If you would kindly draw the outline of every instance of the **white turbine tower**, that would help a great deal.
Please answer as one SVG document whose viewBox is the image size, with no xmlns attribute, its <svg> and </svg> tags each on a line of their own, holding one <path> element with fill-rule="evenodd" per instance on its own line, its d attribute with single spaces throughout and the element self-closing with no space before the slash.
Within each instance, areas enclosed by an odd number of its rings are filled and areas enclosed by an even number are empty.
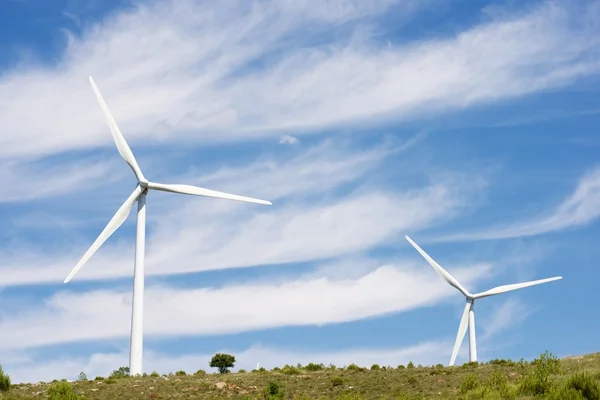
<svg viewBox="0 0 600 400">
<path fill-rule="evenodd" d="M 219 198 L 270 205 L 273 203 L 267 201 L 220 192 L 193 186 L 180 184 L 164 184 L 149 182 L 144 176 L 134 157 L 132 152 L 119 129 L 100 93 L 93 79 L 89 77 L 90 83 L 106 119 L 120 155 L 131 168 L 136 176 L 138 183 L 135 189 L 119 209 L 98 237 L 72 270 L 63 282 L 68 283 L 79 270 L 108 238 L 120 227 L 129 215 L 134 203 L 138 202 L 134 272 L 133 299 L 132 307 L 129 366 L 131 375 L 142 374 L 143 324 L 144 261 L 145 245 L 146 196 L 149 190 L 156 190 L 184 194 Z"/>
<path fill-rule="evenodd" d="M 451 275 L 445 270 L 412 240 L 407 236 L 405 236 L 409 242 L 428 262 L 443 279 L 449 284 L 461 292 L 466 298 L 466 303 L 459 327 L 452 355 L 450 361 L 449 366 L 453 366 L 467 329 L 469 326 L 469 346 L 470 362 L 477 361 L 476 336 L 475 332 L 474 303 L 476 299 L 487 297 L 527 287 L 557 280 L 562 279 L 560 276 L 538 280 L 508 285 L 499 286 L 478 294 L 472 294 L 468 291 Z"/>
</svg>

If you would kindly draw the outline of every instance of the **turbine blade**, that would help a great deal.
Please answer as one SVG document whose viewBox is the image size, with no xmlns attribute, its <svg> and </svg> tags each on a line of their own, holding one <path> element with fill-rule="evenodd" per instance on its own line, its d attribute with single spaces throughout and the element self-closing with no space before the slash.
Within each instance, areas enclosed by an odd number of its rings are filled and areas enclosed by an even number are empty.
<svg viewBox="0 0 600 400">
<path fill-rule="evenodd" d="M 131 168 L 136 176 L 138 182 L 142 182 L 146 180 L 131 150 L 124 137 L 120 131 L 102 96 L 92 77 L 90 75 L 89 80 L 96 97 L 101 107 L 110 129 L 117 148 L 122 157 Z"/>
<path fill-rule="evenodd" d="M 268 201 L 247 197 L 215 191 L 194 186 L 181 184 L 164 184 L 149 182 L 147 187 L 150 189 L 176 193 L 192 195 L 203 196 L 218 198 L 234 200 L 268 205 L 272 205 L 272 203 Z"/>
<path fill-rule="evenodd" d="M 470 293 L 450 274 L 444 269 L 424 251 L 409 237 L 405 236 L 408 241 L 428 262 L 443 279 L 449 284 L 457 289 L 466 296 L 470 296 Z"/>
<path fill-rule="evenodd" d="M 468 324 L 468 320 L 470 308 L 471 303 L 467 302 L 465 306 L 463 314 L 460 323 L 454 347 L 449 366 L 453 366 L 455 362 L 457 355 L 467 330 Z"/>
<path fill-rule="evenodd" d="M 500 294 L 511 291 L 520 289 L 531 286 L 545 283 L 561 279 L 563 278 L 559 276 L 555 277 L 538 280 L 525 282 L 516 284 L 504 285 L 496 287 L 484 292 L 476 294 L 472 297 L 477 298 L 487 297 Z"/>
<path fill-rule="evenodd" d="M 142 188 L 138 185 L 132 193 L 117 211 L 107 225 L 94 242 L 65 279 L 63 283 L 68 283 L 81 268 L 107 239 L 120 227 L 127 218 L 135 202 L 142 192 Z"/>
</svg>

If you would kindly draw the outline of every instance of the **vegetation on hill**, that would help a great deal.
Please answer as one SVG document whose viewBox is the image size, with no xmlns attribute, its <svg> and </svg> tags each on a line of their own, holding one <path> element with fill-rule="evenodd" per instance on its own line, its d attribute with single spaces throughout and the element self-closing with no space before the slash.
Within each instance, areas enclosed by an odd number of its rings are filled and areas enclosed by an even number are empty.
<svg viewBox="0 0 600 400">
<path fill-rule="evenodd" d="M 233 356 L 220 354 L 211 360 L 212 367 L 218 368 L 223 374 L 207 374 L 203 369 L 189 375 L 183 371 L 161 376 L 155 372 L 149 375 L 130 377 L 128 368 L 122 367 L 116 370 L 107 378 L 99 377 L 89 381 L 83 371 L 75 382 L 59 381 L 35 384 L 11 384 L 8 376 L 0 371 L 0 400 L 33 399 L 69 400 L 98 399 L 108 400 L 119 399 L 327 399 L 348 400 L 371 399 L 396 399 L 400 400 L 433 399 L 495 400 L 506 399 L 600 400 L 600 353 L 560 360 L 546 351 L 532 362 L 503 360 L 492 360 L 484 364 L 468 363 L 461 366 L 445 367 L 440 364 L 431 367 L 415 366 L 379 366 L 363 367 L 353 364 L 343 368 L 312 363 L 305 365 L 288 365 L 268 371 L 263 368 L 249 372 L 227 373 L 235 361 Z"/>
</svg>

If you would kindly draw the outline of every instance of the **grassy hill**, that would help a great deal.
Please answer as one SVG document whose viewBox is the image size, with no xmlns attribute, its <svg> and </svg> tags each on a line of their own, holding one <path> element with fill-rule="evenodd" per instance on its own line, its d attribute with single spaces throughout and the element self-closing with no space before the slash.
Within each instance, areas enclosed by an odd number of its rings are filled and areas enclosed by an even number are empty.
<svg viewBox="0 0 600 400">
<path fill-rule="evenodd" d="M 600 400 L 600 353 L 573 357 L 560 360 L 547 352 L 532 362 L 497 360 L 478 365 L 467 364 L 453 367 L 413 367 L 361 368 L 354 365 L 342 368 L 312 364 L 301 368 L 289 366 L 271 371 L 257 371 L 222 374 L 207 374 L 202 371 L 192 374 L 179 373 L 160 376 L 99 378 L 69 383 L 65 381 L 48 383 L 12 385 L 8 391 L 0 392 L 0 399 L 104 399 L 345 399 L 507 399 Z"/>
</svg>

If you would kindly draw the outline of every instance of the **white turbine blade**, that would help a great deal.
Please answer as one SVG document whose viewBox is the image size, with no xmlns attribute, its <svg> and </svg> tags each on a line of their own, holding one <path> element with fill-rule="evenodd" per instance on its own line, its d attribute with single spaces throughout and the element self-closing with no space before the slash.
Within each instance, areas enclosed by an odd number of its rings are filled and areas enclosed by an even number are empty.
<svg viewBox="0 0 600 400">
<path fill-rule="evenodd" d="M 471 303 L 467 302 L 465 306 L 463 314 L 460 323 L 453 351 L 449 365 L 451 366 L 454 365 L 457 355 L 467 330 L 468 324 L 468 320 Z"/>
<path fill-rule="evenodd" d="M 89 80 L 93 90 L 100 105 L 110 128 L 114 141 L 121 156 L 131 168 L 139 182 L 143 182 L 146 180 L 128 144 L 120 131 L 101 94 L 92 77 L 90 75 Z"/>
<path fill-rule="evenodd" d="M 428 262 L 443 279 L 449 284 L 457 289 L 466 296 L 470 296 L 470 293 L 450 274 L 445 270 L 434 260 L 413 241 L 410 237 L 406 236 L 405 237 L 409 242 Z"/>
<path fill-rule="evenodd" d="M 133 192 L 118 210 L 98 237 L 79 261 L 63 282 L 66 283 L 70 281 L 73 277 L 98 249 L 122 224 L 127 218 L 135 202 L 142 192 L 141 188 L 139 184 Z"/>
<path fill-rule="evenodd" d="M 538 280 L 525 282 L 516 284 L 504 285 L 496 287 L 484 292 L 476 294 L 472 297 L 479 298 L 496 295 L 507 292 L 520 289 L 531 286 L 545 283 L 561 279 L 563 278 L 559 276 L 555 277 Z"/>
<path fill-rule="evenodd" d="M 176 193 L 192 195 L 203 196 L 241 201 L 268 205 L 272 205 L 272 203 L 268 201 L 247 197 L 215 191 L 194 186 L 181 184 L 164 184 L 149 182 L 147 187 L 150 189 Z"/>
</svg>

